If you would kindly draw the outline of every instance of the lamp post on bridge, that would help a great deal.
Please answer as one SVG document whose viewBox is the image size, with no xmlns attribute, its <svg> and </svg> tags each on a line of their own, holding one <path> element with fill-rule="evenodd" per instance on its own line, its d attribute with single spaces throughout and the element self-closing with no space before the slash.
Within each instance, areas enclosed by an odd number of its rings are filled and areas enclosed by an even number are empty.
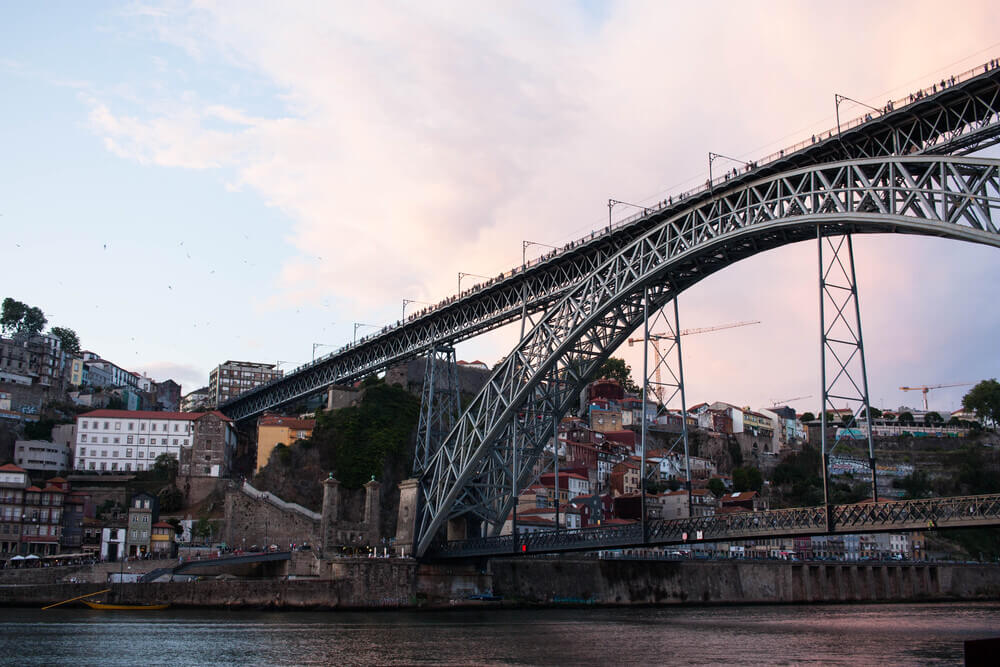
<svg viewBox="0 0 1000 667">
<path fill-rule="evenodd" d="M 709 185 L 710 189 L 714 187 L 712 167 L 713 163 L 716 159 L 725 159 L 739 163 L 745 166 L 750 166 L 749 162 L 735 158 L 726 155 L 713 152 L 708 153 L 709 160 L 708 164 L 709 168 Z"/>
<path fill-rule="evenodd" d="M 427 302 L 403 298 L 402 301 L 402 315 L 405 320 L 405 314 L 407 305 L 411 304 L 434 305 Z"/>
<path fill-rule="evenodd" d="M 881 110 L 859 101 L 849 97 L 835 93 L 835 108 L 838 137 L 841 135 L 841 127 L 839 113 L 839 107 L 841 102 L 846 101 L 850 101 L 881 114 L 883 113 Z"/>
<path fill-rule="evenodd" d="M 315 355 L 317 348 L 324 347 L 336 347 L 336 345 L 332 344 L 316 343 L 312 343 L 312 361 L 315 361 L 316 357 Z"/>
<path fill-rule="evenodd" d="M 649 208 L 647 207 L 620 200 L 616 200 L 610 197 L 608 201 L 609 217 L 609 221 L 608 230 L 610 231 L 612 227 L 612 210 L 615 205 L 620 204 L 643 210 L 644 214 L 648 212 Z"/>
<path fill-rule="evenodd" d="M 532 241 L 526 240 L 522 240 L 522 268 L 526 266 L 526 249 L 531 246 L 535 245 L 557 250 L 556 247 L 548 244 Z"/>
<path fill-rule="evenodd" d="M 463 272 L 458 272 L 458 293 L 461 294 L 461 285 L 463 277 L 477 277 L 489 280 L 489 277 L 478 274 L 475 274 Z"/>
<path fill-rule="evenodd" d="M 353 342 L 355 345 L 357 342 L 357 334 L 358 328 L 363 327 L 367 327 L 376 328 L 378 326 L 364 323 L 357 322 L 353 323 L 354 327 Z"/>
</svg>

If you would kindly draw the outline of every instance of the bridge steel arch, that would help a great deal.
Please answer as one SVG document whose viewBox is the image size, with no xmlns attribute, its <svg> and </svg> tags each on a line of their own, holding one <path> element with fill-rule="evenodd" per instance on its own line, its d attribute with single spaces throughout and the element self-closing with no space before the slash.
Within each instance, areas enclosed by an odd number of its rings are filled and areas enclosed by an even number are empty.
<svg viewBox="0 0 1000 667">
<path fill-rule="evenodd" d="M 666 204 L 653 205 L 634 216 L 578 242 L 544 261 L 503 274 L 479 289 L 470 290 L 419 316 L 301 367 L 282 378 L 229 400 L 219 409 L 239 422 L 304 398 L 337 383 L 350 382 L 430 351 L 436 345 L 453 344 L 518 320 L 523 314 L 541 313 L 555 304 L 575 285 L 616 255 L 618 250 L 669 219 L 712 202 L 719 192 L 742 188 L 766 178 L 808 166 L 844 160 L 874 158 L 894 155 L 961 154 L 981 149 L 1000 142 L 1000 68 L 983 68 L 982 72 L 908 103 L 862 120 L 844 124 L 841 132 L 828 131 L 794 147 L 761 159 L 751 170 L 720 178 L 712 186 L 670 198 Z"/>
<path fill-rule="evenodd" d="M 1000 164 L 999 160 L 925 156 L 856 160 L 811 166 L 763 178 L 714 196 L 651 227 L 572 288 L 546 312 L 495 371 L 438 450 L 434 452 L 420 480 L 420 505 L 416 528 L 418 557 L 428 552 L 448 518 L 475 517 L 498 532 L 515 501 L 511 488 L 520 488 L 586 378 L 642 323 L 644 307 L 659 308 L 699 280 L 741 259 L 794 242 L 824 236 L 860 233 L 904 233 L 943 237 L 1000 247 Z"/>
</svg>

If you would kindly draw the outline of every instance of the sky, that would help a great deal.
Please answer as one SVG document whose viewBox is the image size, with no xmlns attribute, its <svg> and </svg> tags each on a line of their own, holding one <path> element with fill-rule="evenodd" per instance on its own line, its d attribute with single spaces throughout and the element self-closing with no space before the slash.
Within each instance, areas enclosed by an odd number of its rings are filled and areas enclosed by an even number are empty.
<svg viewBox="0 0 1000 667">
<path fill-rule="evenodd" d="M 76 329 L 83 346 L 132 371 L 181 382 L 184 393 L 207 383 L 209 370 L 228 359 L 279 363 L 286 371 L 351 340 L 356 323 L 381 326 L 400 318 L 404 299 L 434 303 L 456 291 L 458 273 L 493 275 L 520 263 L 523 239 L 558 246 L 606 224 L 608 198 L 644 204 L 705 181 L 708 151 L 751 160 L 833 126 L 835 92 L 875 106 L 1000 55 L 1000 13 L 991 2 L 966 2 L 943 21 L 938 2 L 752 3 L 712 2 L 255 2 L 8 3 L 0 27 L 0 202 L 0 293 L 43 308 L 51 325 Z M 1000 250 L 955 241 L 866 235 L 854 241 L 872 401 L 877 407 L 920 406 L 920 396 L 899 391 L 901 385 L 962 383 L 1000 376 L 1000 312 L 993 299 L 1000 280 Z M 683 337 L 688 403 L 718 400 L 760 408 L 791 397 L 798 410 L 817 410 L 820 391 L 816 245 L 806 242 L 757 255 L 713 275 L 680 296 L 682 329 L 758 319 L 761 324 Z M 458 357 L 495 363 L 514 345 L 513 331 L 500 330 L 459 345 Z M 968 386 L 932 391 L 931 409 L 955 410 Z M 642 368 L 639 347 L 619 351 L 636 370 Z M 841 116 L 861 116 L 865 108 L 844 104 Z"/>
</svg>

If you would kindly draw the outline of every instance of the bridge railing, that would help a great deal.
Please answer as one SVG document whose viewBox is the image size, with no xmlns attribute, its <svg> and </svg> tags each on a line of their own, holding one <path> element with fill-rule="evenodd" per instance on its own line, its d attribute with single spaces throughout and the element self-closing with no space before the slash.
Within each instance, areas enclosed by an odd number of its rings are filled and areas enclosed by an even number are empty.
<svg viewBox="0 0 1000 667">
<path fill-rule="evenodd" d="M 547 553 L 566 551 L 581 551 L 789 536 L 917 530 L 984 525 L 997 525 L 1000 521 L 1000 494 L 897 501 L 867 502 L 829 507 L 833 531 L 828 531 L 826 506 L 729 513 L 678 519 L 656 519 L 647 521 L 645 536 L 641 523 L 565 530 L 551 530 L 451 541 L 438 544 L 431 555 L 437 558 L 467 557 L 489 555 Z"/>
</svg>

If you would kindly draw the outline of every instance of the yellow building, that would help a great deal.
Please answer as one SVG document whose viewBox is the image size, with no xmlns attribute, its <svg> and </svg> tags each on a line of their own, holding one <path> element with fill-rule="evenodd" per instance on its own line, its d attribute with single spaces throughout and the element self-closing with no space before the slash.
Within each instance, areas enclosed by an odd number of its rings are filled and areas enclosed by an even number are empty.
<svg viewBox="0 0 1000 667">
<path fill-rule="evenodd" d="M 174 541 L 176 534 L 176 530 L 170 523 L 164 522 L 158 522 L 152 525 L 150 538 L 151 542 L 151 552 L 155 554 L 163 553 L 169 555 L 173 555 L 174 545 Z"/>
<path fill-rule="evenodd" d="M 281 444 L 289 446 L 297 440 L 310 438 L 315 424 L 315 419 L 301 419 L 270 414 L 265 414 L 258 422 L 256 471 L 261 470 L 267 463 L 270 456 L 276 445 Z"/>
</svg>

